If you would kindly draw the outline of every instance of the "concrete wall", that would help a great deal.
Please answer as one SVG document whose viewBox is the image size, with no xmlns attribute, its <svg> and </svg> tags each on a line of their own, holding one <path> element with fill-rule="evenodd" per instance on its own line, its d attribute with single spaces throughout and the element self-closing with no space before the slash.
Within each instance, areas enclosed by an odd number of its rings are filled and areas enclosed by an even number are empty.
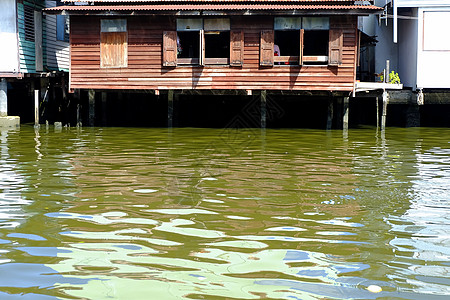
<svg viewBox="0 0 450 300">
<path fill-rule="evenodd" d="M 0 19 L 0 39 L 1 43 L 0 52 L 0 73 L 18 73 L 19 71 L 18 49 L 16 17 L 17 15 L 16 4 L 16 0 L 1 0 Z"/>
</svg>

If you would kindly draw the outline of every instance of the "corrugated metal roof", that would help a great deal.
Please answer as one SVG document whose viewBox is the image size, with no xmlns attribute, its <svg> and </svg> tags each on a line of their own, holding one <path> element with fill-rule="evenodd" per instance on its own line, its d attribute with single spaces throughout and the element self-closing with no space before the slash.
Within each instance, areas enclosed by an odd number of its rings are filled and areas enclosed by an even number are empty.
<svg viewBox="0 0 450 300">
<path fill-rule="evenodd" d="M 363 2 L 374 2 L 369 0 L 363 1 L 365 0 L 360 1 L 356 0 L 63 0 L 63 2 L 85 2 L 96 3 L 94 2 L 101 3 L 122 3 L 145 2 L 153 3 L 160 2 L 216 2 L 223 2 L 221 3 L 230 2 L 306 2 Z"/>
<path fill-rule="evenodd" d="M 69 11 L 167 11 L 182 10 L 186 11 L 191 10 L 380 10 L 380 8 L 372 5 L 300 5 L 294 4 L 290 5 L 274 4 L 199 4 L 178 4 L 170 5 L 164 4 L 166 5 L 121 5 L 83 6 L 61 6 L 45 9 L 46 12 Z"/>
</svg>

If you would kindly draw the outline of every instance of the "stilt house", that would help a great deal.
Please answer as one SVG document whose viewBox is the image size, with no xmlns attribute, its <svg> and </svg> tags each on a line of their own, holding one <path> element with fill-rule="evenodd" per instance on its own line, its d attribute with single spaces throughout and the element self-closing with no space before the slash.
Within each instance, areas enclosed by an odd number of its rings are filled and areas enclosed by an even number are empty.
<svg viewBox="0 0 450 300">
<path fill-rule="evenodd" d="M 29 95 L 33 95 L 33 90 L 43 90 L 42 97 L 49 88 L 49 78 L 58 83 L 59 88 L 65 86 L 61 83 L 64 73 L 69 71 L 69 18 L 63 15 L 53 16 L 43 16 L 42 10 L 47 7 L 52 7 L 63 4 L 58 0 L 2 0 L 0 7 L 0 81 L 0 115 L 4 116 L 8 115 L 8 108 L 14 114 L 20 111 L 24 112 L 23 105 Z M 29 104 L 29 114 L 33 115 L 33 106 Z M 8 94 L 10 99 L 8 104 Z"/>
<path fill-rule="evenodd" d="M 137 0 L 93 0 L 82 2 L 78 0 L 66 0 L 66 5 L 47 9 L 46 14 L 70 15 L 70 43 L 71 51 L 70 90 L 84 89 L 103 90 L 112 89 L 155 90 L 157 94 L 161 90 L 242 90 L 246 91 L 261 90 L 320 91 L 349 93 L 353 91 L 358 57 L 358 38 L 357 17 L 380 10 L 369 1 L 339 0 L 293 0 L 289 1 L 255 0 L 155 0 L 151 1 Z"/>
</svg>

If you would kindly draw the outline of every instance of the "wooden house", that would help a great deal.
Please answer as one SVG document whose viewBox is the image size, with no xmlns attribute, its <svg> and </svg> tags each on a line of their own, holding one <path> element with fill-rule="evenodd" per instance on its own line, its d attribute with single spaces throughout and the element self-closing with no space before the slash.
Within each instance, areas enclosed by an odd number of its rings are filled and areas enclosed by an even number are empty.
<svg viewBox="0 0 450 300">
<path fill-rule="evenodd" d="M 7 103 L 8 87 L 11 89 L 10 93 L 14 95 L 14 90 L 30 89 L 30 95 L 32 90 L 45 90 L 49 88 L 49 80 L 44 78 L 50 78 L 61 77 L 69 71 L 69 19 L 65 16 L 43 16 L 42 10 L 47 7 L 53 7 L 62 4 L 60 0 L 2 0 L 0 14 L 0 40 L 3 44 L 0 48 L 0 57 L 1 99 L 2 106 L 1 113 L 6 116 L 8 107 L 22 106 L 22 103 Z M 31 105 L 30 111 L 34 110 Z"/>
<path fill-rule="evenodd" d="M 250 94 L 254 91 L 299 91 L 337 93 L 348 96 L 354 89 L 358 52 L 358 16 L 370 14 L 380 9 L 367 1 L 341 0 L 320 1 L 316 0 L 273 1 L 269 0 L 179 0 L 127 1 L 97 0 L 81 3 L 77 0 L 65 0 L 67 5 L 45 9 L 47 15 L 57 14 L 70 16 L 70 90 L 154 90 L 156 94 L 164 90 L 239 90 Z"/>
</svg>

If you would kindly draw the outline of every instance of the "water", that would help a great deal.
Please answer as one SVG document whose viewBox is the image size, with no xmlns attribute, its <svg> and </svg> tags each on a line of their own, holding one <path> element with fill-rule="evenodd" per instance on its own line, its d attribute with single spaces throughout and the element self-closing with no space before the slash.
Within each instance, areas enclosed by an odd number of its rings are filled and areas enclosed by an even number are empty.
<svg viewBox="0 0 450 300">
<path fill-rule="evenodd" d="M 106 128 L 34 129 L 24 125 L 19 131 L 1 131 L 0 140 L 0 299 L 377 299 L 449 299 L 450 293 L 450 129 L 414 128 L 408 129 L 388 128 L 385 137 L 372 128 L 350 130 L 345 137 L 342 132 L 298 129 L 286 130 L 164 129 Z"/>
</svg>

